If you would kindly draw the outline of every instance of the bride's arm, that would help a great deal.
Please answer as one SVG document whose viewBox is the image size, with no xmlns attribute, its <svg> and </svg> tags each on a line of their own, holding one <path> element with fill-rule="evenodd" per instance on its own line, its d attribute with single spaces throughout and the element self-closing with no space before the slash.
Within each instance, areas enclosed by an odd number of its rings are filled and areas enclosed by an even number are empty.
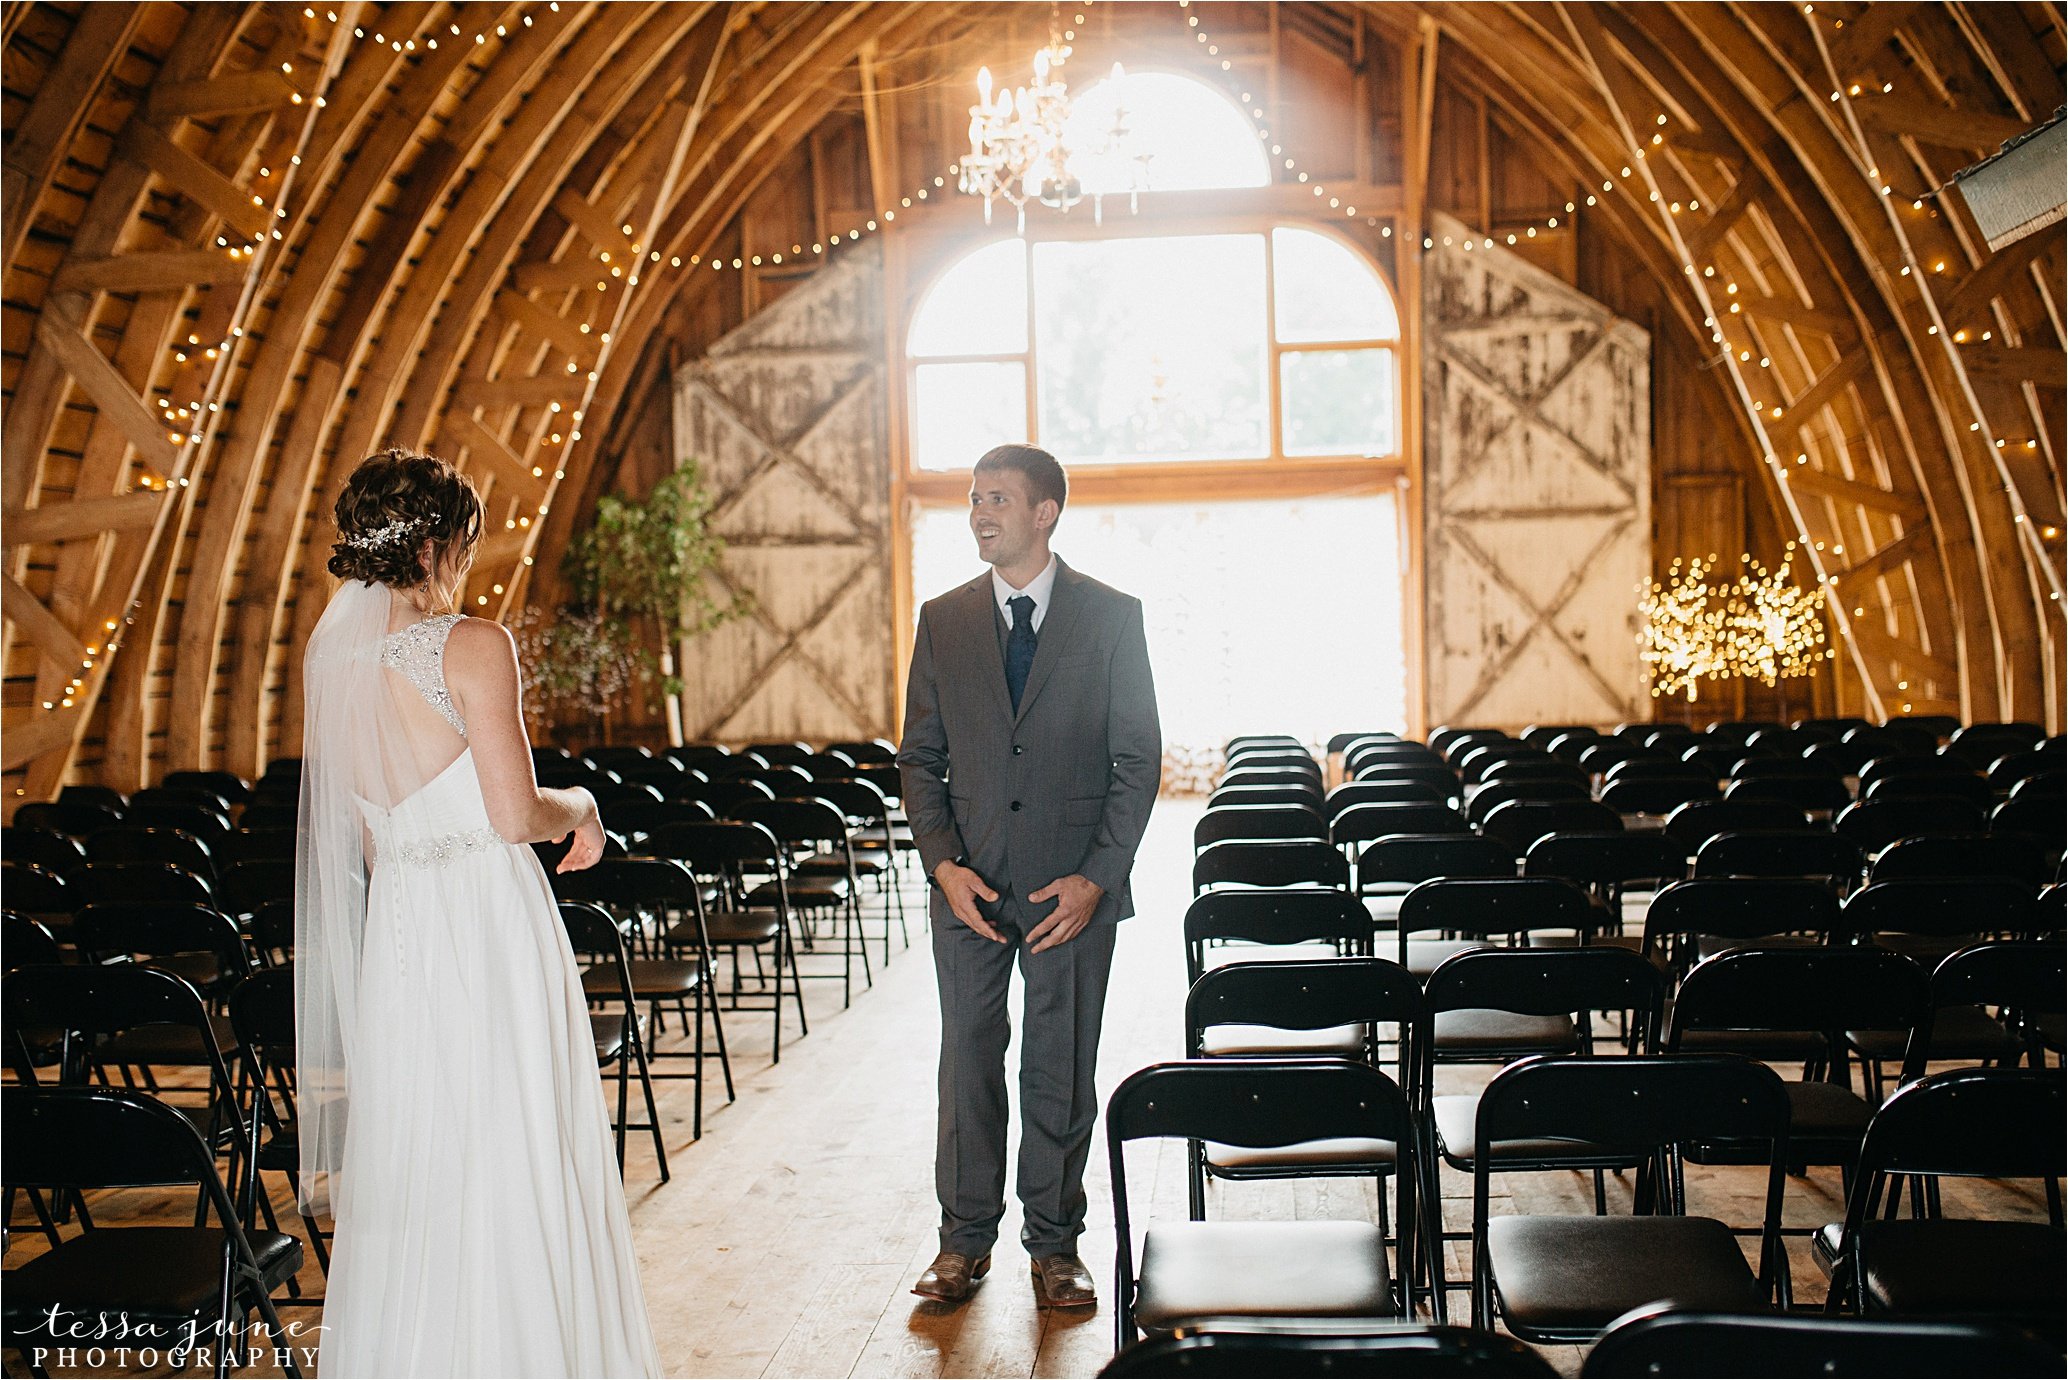
<svg viewBox="0 0 2068 1380">
<path fill-rule="evenodd" d="M 452 629 L 444 656 L 445 679 L 464 719 L 490 823 L 507 842 L 522 843 L 555 840 L 598 820 L 596 801 L 586 789 L 541 788 L 537 783 L 520 707 L 521 686 L 514 641 L 504 626 L 488 620 L 466 617 Z"/>
</svg>

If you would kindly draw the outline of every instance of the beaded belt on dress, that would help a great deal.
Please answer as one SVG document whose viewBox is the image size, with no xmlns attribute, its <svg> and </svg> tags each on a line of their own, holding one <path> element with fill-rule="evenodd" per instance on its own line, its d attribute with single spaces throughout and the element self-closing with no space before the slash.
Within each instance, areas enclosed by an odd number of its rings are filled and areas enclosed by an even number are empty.
<svg viewBox="0 0 2068 1380">
<path fill-rule="evenodd" d="M 417 867 L 434 867 L 447 865 L 465 856 L 508 845 L 492 827 L 478 830 L 399 842 L 394 847 L 392 856 L 399 864 Z"/>
</svg>

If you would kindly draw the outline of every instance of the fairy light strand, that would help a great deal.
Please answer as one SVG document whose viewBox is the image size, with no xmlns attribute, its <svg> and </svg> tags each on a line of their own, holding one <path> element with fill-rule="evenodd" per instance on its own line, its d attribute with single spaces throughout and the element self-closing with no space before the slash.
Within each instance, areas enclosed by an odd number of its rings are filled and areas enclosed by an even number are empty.
<svg viewBox="0 0 2068 1380">
<path fill-rule="evenodd" d="M 1717 557 L 1674 559 L 1667 578 L 1644 587 L 1638 610 L 1646 622 L 1638 637 L 1641 659 L 1651 670 L 1653 699 L 1686 692 L 1690 704 L 1698 701 L 1701 680 L 1756 679 L 1771 688 L 1781 679 L 1814 677 L 1823 662 L 1835 658 L 1835 650 L 1827 646 L 1822 616 L 1827 596 L 1822 585 L 1804 589 L 1793 582 L 1789 558 L 1771 573 L 1748 553 L 1739 557 L 1740 570 L 1734 581 L 1719 578 Z M 1790 557 L 1797 546 L 1788 543 Z"/>
</svg>

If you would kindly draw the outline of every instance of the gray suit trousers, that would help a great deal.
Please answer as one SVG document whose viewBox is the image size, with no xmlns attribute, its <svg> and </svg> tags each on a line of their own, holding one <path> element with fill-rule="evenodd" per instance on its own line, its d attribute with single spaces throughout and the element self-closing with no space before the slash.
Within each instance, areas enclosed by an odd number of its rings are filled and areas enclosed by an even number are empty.
<svg viewBox="0 0 2068 1380">
<path fill-rule="evenodd" d="M 1095 1085 L 1097 1049 L 1118 924 L 1094 920 L 1071 941 L 1036 956 L 1022 939 L 1056 904 L 1029 905 L 1022 897 L 1006 896 L 983 908 L 1010 943 L 988 941 L 950 915 L 937 915 L 931 927 L 942 1015 L 936 1184 L 942 1211 L 939 1248 L 979 1258 L 991 1251 L 1003 1212 L 1008 1110 L 1004 1060 L 1012 1033 L 1007 994 L 1015 960 L 1025 981 L 1020 1086 L 1022 1130 L 1016 1184 L 1023 1211 L 1022 1243 L 1034 1258 L 1075 1250 L 1087 1216 L 1083 1176 L 1099 1109 Z"/>
</svg>

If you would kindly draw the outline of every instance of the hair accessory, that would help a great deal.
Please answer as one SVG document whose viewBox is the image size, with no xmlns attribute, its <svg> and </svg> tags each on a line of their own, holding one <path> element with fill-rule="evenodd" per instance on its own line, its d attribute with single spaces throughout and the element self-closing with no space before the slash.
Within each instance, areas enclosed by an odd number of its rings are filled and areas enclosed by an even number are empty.
<svg viewBox="0 0 2068 1380">
<path fill-rule="evenodd" d="M 361 550 L 378 550 L 406 539 L 415 529 L 424 524 L 424 519 L 397 519 L 352 537 L 345 538 L 342 544 L 350 548 Z"/>
</svg>

